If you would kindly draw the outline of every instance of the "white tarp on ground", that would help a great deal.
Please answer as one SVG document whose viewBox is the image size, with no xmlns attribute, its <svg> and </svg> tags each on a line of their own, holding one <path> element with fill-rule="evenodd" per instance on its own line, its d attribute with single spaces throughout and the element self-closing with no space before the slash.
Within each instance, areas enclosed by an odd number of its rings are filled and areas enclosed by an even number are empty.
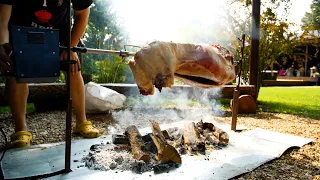
<svg viewBox="0 0 320 180">
<path fill-rule="evenodd" d="M 73 171 L 67 174 L 59 175 L 47 179 L 96 179 L 119 179 L 123 180 L 130 179 L 163 179 L 167 180 L 172 179 L 194 179 L 209 180 L 219 179 L 217 180 L 229 179 L 236 176 L 253 170 L 263 164 L 269 161 L 279 157 L 290 147 L 300 147 L 313 141 L 314 140 L 270 131 L 261 129 L 250 130 L 242 133 L 238 133 L 230 131 L 230 125 L 220 124 L 213 122 L 216 125 L 227 132 L 230 137 L 229 145 L 221 150 L 213 151 L 209 156 L 209 161 L 204 159 L 209 155 L 204 156 L 200 155 L 196 156 L 182 156 L 182 166 L 168 173 L 156 174 L 152 172 L 148 172 L 141 174 L 136 174 L 130 171 L 99 171 L 90 170 L 85 167 L 78 167 L 82 164 L 80 161 L 83 156 L 87 155 L 91 145 L 107 141 L 111 142 L 111 136 L 106 136 L 94 139 L 76 140 L 72 142 L 72 155 L 71 159 L 72 163 L 71 167 Z M 7 152 L 3 160 L 2 165 L 5 178 L 10 179 L 49 173 L 64 169 L 64 144 L 57 144 L 55 145 L 49 145 L 33 146 L 23 150 L 19 149 L 14 149 Z M 179 122 L 168 125 L 161 125 L 162 130 L 174 126 L 183 127 L 184 122 Z M 150 128 L 141 129 L 142 134 L 150 132 Z"/>
</svg>

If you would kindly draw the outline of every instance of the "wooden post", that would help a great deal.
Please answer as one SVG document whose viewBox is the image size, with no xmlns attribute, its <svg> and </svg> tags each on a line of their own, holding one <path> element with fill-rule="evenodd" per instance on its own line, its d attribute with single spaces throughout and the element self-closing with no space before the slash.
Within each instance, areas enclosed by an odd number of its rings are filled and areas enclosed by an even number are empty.
<svg viewBox="0 0 320 180">
<path fill-rule="evenodd" d="M 239 90 L 235 89 L 234 92 L 233 98 L 232 109 L 232 117 L 231 130 L 236 131 L 237 118 L 239 103 Z"/>
<path fill-rule="evenodd" d="M 308 45 L 306 45 L 305 56 L 305 76 L 307 76 L 307 69 L 308 65 L 307 67 L 308 61 Z M 311 72 L 310 71 L 310 73 L 311 73 Z"/>
<path fill-rule="evenodd" d="M 250 66 L 249 83 L 251 85 L 255 85 L 256 91 L 257 93 L 258 87 L 258 81 L 259 57 L 259 49 L 260 29 L 260 0 L 253 0 L 252 3 L 252 27 L 251 46 Z M 254 98 L 256 101 L 257 95 Z"/>
</svg>

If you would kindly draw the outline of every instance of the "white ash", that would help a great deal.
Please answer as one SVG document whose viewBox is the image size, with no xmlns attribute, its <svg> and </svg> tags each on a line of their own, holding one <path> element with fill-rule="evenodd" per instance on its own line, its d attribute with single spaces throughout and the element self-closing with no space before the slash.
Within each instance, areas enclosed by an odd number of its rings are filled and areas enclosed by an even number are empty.
<svg viewBox="0 0 320 180">
<path fill-rule="evenodd" d="M 133 158 L 133 156 L 130 151 L 126 150 L 115 150 L 113 146 L 112 147 L 108 146 L 110 147 L 100 147 L 90 152 L 87 156 L 82 159 L 82 163 L 83 161 L 89 169 L 96 170 L 107 171 L 111 170 L 124 171 L 132 171 L 137 173 L 141 173 L 149 171 L 152 171 L 153 167 L 154 166 L 156 162 L 152 159 L 149 163 L 145 163 L 144 161 L 139 161 Z"/>
</svg>

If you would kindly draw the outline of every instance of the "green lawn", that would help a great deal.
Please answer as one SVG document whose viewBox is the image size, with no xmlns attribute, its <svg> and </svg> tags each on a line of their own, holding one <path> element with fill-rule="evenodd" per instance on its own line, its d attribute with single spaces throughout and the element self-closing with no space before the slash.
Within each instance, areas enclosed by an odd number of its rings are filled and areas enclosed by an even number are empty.
<svg viewBox="0 0 320 180">
<path fill-rule="evenodd" d="M 259 111 L 269 112 L 285 113 L 290 114 L 299 115 L 316 119 L 320 119 L 320 87 L 316 87 L 312 86 L 313 87 L 262 87 L 259 94 L 258 101 Z"/>
<path fill-rule="evenodd" d="M 320 119 L 320 87 L 316 86 L 306 86 L 304 87 L 261 87 L 258 99 L 258 107 L 257 111 L 264 112 L 284 113 L 287 114 L 299 115 L 305 117 L 309 117 L 315 119 Z M 220 99 L 219 101 L 223 108 L 225 109 L 229 108 L 230 99 Z"/>
</svg>

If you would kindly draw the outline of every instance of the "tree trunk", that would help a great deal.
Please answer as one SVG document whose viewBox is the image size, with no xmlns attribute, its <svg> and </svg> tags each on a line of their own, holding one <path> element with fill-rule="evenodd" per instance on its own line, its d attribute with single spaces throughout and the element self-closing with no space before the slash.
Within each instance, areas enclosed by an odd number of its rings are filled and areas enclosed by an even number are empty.
<svg viewBox="0 0 320 180">
<path fill-rule="evenodd" d="M 137 126 L 131 125 L 133 126 L 128 126 L 125 132 L 126 135 L 128 136 L 131 148 L 131 152 L 133 153 L 133 157 L 138 160 L 143 160 L 144 162 L 148 162 L 150 161 L 150 157 L 149 154 L 143 151 L 145 147 L 145 146 L 140 133 L 136 127 Z"/>
</svg>

